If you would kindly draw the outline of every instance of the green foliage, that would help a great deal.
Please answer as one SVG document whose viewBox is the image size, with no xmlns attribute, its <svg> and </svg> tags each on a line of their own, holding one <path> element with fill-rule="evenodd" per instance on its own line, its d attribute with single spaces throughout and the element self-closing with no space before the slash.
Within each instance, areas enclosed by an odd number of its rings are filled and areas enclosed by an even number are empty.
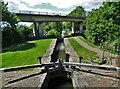
<svg viewBox="0 0 120 89">
<path fill-rule="evenodd" d="M 100 46 L 95 45 L 87 40 L 83 37 L 82 36 L 78 36 L 80 40 L 84 41 L 86 43 L 92 47 L 95 48 L 101 49 Z"/>
<path fill-rule="evenodd" d="M 62 31 L 62 23 L 60 22 L 48 22 L 44 23 L 44 30 L 46 35 L 49 35 L 60 36 L 60 35 Z"/>
<path fill-rule="evenodd" d="M 69 16 L 85 16 L 85 11 L 83 7 L 81 6 L 77 6 L 74 10 L 69 13 Z"/>
<path fill-rule="evenodd" d="M 66 36 L 71 34 L 71 30 L 70 32 L 71 27 L 71 23 L 69 22 L 65 22 L 62 24 L 62 28 L 65 32 L 65 34 Z"/>
<path fill-rule="evenodd" d="M 16 25 L 14 24 L 16 24 L 20 21 L 18 17 L 14 14 L 9 12 L 8 9 L 7 5 L 9 5 L 4 3 L 5 2 L 0 2 L 2 5 L 2 19 L 3 21 L 7 21 L 10 25 L 11 28 L 14 29 L 16 28 Z"/>
<path fill-rule="evenodd" d="M 68 16 L 74 16 L 79 17 L 80 16 L 84 17 L 85 15 L 85 11 L 83 7 L 81 6 L 77 6 L 74 10 L 69 13 Z M 74 28 L 75 33 L 78 33 L 79 29 L 79 26 L 80 22 L 74 22 L 74 24 L 75 30 Z M 63 23 L 65 24 L 65 28 L 67 29 L 71 29 L 71 24 L 72 23 L 68 22 Z"/>
<path fill-rule="evenodd" d="M 7 5 L 9 5 L 4 3 L 5 2 L 0 2 L 0 5 L 2 5 L 2 19 L 4 27 L 3 26 L 2 37 L 2 45 L 3 47 L 13 44 L 17 43 L 22 41 L 22 34 L 20 33 L 16 30 L 17 28 L 16 29 L 16 25 L 19 21 L 19 18 L 14 14 L 9 12 L 8 9 Z"/>
<path fill-rule="evenodd" d="M 30 38 L 29 35 L 32 34 L 32 29 L 30 27 L 24 26 L 23 27 L 22 25 L 18 27 L 17 30 L 22 36 L 22 37 L 24 41 L 29 39 Z"/>
<path fill-rule="evenodd" d="M 120 2 L 107 2 L 102 4 L 104 5 L 99 8 L 100 9 L 93 10 L 90 12 L 89 12 L 87 17 L 86 18 L 86 29 L 85 34 L 87 39 L 92 42 L 98 45 L 100 45 L 101 42 L 106 42 L 110 43 L 119 38 L 120 34 L 120 30 L 119 32 L 120 26 Z"/>
<path fill-rule="evenodd" d="M 49 30 L 47 35 L 59 36 L 60 34 L 56 29 L 53 29 Z"/>
<path fill-rule="evenodd" d="M 44 30 L 46 35 L 51 35 L 60 36 L 63 29 L 64 31 L 65 29 L 66 34 L 65 32 L 65 35 L 69 35 L 70 34 L 71 24 L 70 22 L 63 22 L 65 23 L 59 22 L 45 22 L 44 25 Z M 83 7 L 79 6 L 77 7 L 71 12 L 70 12 L 69 16 L 85 16 L 85 11 Z M 79 31 L 79 22 L 75 22 L 75 29 L 76 27 L 75 31 Z M 53 31 L 50 31 L 51 30 Z"/>
<path fill-rule="evenodd" d="M 25 26 L 19 26 L 16 24 L 20 21 L 18 17 L 14 14 L 8 11 L 8 7 L 7 6 L 8 4 L 3 3 L 5 2 L 0 2 L 0 5 L 2 5 L 2 18 L 3 24 L 2 39 L 2 46 L 4 47 L 18 43 L 28 40 L 29 36 L 29 34 L 31 34 L 32 30 Z"/>
<path fill-rule="evenodd" d="M 2 46 L 4 47 L 9 45 L 18 43 L 22 41 L 22 34 L 15 30 L 11 30 L 11 28 L 7 27 L 6 26 L 3 30 L 2 35 Z"/>
</svg>

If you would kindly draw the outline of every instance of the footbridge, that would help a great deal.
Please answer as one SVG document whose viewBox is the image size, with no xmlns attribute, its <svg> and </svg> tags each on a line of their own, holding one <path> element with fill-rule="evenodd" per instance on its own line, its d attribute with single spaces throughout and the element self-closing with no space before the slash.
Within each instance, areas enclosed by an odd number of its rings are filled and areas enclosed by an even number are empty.
<svg viewBox="0 0 120 89">
<path fill-rule="evenodd" d="M 39 25 L 39 36 L 42 37 L 43 37 L 44 33 L 44 31 L 42 23 L 45 22 L 63 22 L 67 21 L 68 22 L 72 22 L 71 30 L 73 35 L 74 33 L 74 22 L 80 22 L 80 27 L 79 32 L 82 33 L 83 31 L 83 21 L 86 19 L 83 17 L 77 16 L 79 17 L 72 16 L 68 16 L 64 14 L 60 13 L 53 13 L 43 12 L 29 11 L 20 11 L 16 13 L 15 13 L 19 18 L 22 22 L 33 22 L 33 35 L 36 36 L 36 23 L 40 24 Z"/>
</svg>

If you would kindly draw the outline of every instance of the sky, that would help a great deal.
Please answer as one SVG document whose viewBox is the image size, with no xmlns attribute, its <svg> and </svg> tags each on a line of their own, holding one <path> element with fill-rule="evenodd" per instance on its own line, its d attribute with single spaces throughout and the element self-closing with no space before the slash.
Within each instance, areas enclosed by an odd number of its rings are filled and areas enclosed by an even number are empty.
<svg viewBox="0 0 120 89">
<path fill-rule="evenodd" d="M 103 0 L 3 0 L 4 2 L 8 2 L 8 10 L 12 12 L 27 11 L 33 11 L 42 12 L 57 13 L 67 14 L 71 12 L 73 10 L 78 6 L 80 6 L 84 7 L 86 11 L 92 11 L 90 10 L 95 9 L 102 5 Z"/>
<path fill-rule="evenodd" d="M 15 12 L 19 11 L 20 10 L 25 10 L 36 11 L 51 12 L 60 12 L 68 14 L 68 13 L 74 9 L 75 9 L 76 6 L 82 6 L 86 9 L 84 10 L 90 11 L 92 9 L 97 8 L 102 5 L 102 0 L 5 0 L 3 1 L 8 2 L 8 6 L 10 11 Z"/>
</svg>

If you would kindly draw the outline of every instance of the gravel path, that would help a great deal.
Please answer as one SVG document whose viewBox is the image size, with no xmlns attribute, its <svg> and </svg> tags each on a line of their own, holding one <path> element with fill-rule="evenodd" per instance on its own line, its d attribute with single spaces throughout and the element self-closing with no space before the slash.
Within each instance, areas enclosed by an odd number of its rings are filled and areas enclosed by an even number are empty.
<svg viewBox="0 0 120 89">
<path fill-rule="evenodd" d="M 102 57 L 103 53 L 103 51 L 96 48 L 94 48 L 90 46 L 86 43 L 81 40 L 77 37 L 71 37 L 74 38 L 81 46 L 85 47 L 85 48 L 95 52 L 100 56 Z M 106 57 L 108 57 L 108 52 L 105 52 L 104 55 Z M 110 55 L 111 57 L 115 57 L 117 55 L 111 54 Z"/>
</svg>

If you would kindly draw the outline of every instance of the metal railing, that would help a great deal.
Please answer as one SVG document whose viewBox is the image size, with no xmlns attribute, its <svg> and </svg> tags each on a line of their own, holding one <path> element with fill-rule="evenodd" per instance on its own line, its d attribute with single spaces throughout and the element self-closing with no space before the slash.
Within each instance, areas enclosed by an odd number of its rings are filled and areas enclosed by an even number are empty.
<svg viewBox="0 0 120 89">
<path fill-rule="evenodd" d="M 60 13 L 50 12 L 46 12 L 34 11 L 21 10 L 17 11 L 19 12 L 12 12 L 15 13 L 19 13 L 28 14 L 32 14 L 45 15 L 56 15 L 64 16 L 68 15 L 64 13 Z"/>
</svg>

